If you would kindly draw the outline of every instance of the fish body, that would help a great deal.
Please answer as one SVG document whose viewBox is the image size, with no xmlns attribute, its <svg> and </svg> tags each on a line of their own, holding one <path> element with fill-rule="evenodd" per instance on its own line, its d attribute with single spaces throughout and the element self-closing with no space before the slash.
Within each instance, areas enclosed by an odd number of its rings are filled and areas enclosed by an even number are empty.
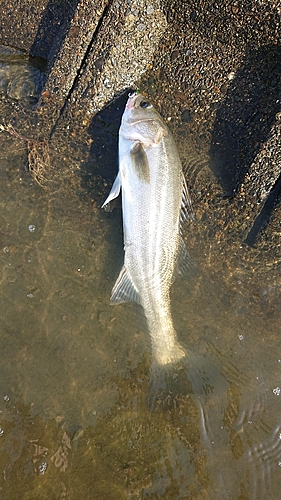
<svg viewBox="0 0 281 500">
<path fill-rule="evenodd" d="M 123 116 L 119 132 L 119 172 L 104 206 L 117 196 L 122 188 L 122 206 L 124 237 L 124 265 L 112 290 L 111 303 L 115 304 L 132 300 L 142 305 L 146 317 L 151 338 L 153 361 L 162 366 L 179 361 L 185 355 L 185 351 L 178 341 L 171 317 L 170 298 L 170 287 L 176 275 L 184 273 L 189 264 L 189 257 L 181 235 L 181 224 L 186 217 L 193 216 L 191 203 L 184 178 L 181 164 L 174 140 L 162 118 L 152 105 L 140 94 L 135 93 L 129 97 Z"/>
</svg>

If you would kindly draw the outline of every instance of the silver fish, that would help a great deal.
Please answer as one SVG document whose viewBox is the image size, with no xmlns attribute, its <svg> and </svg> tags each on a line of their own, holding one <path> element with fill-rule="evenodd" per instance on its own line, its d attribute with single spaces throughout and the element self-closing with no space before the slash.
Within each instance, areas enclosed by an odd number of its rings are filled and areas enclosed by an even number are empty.
<svg viewBox="0 0 281 500">
<path fill-rule="evenodd" d="M 158 365 L 164 366 L 178 361 L 185 356 L 185 351 L 177 339 L 177 335 L 172 322 L 170 303 L 170 287 L 177 274 L 185 274 L 190 264 L 190 259 L 181 235 L 181 225 L 187 217 L 193 218 L 193 214 L 190 197 L 188 192 L 175 142 L 171 134 L 160 115 L 149 101 L 138 92 L 129 96 L 123 116 L 119 132 L 119 171 L 108 197 L 103 205 L 103 207 L 119 195 L 122 187 L 122 205 L 125 255 L 124 264 L 112 291 L 111 304 L 133 301 L 142 305 L 146 317 L 151 338 L 153 361 Z"/>
</svg>

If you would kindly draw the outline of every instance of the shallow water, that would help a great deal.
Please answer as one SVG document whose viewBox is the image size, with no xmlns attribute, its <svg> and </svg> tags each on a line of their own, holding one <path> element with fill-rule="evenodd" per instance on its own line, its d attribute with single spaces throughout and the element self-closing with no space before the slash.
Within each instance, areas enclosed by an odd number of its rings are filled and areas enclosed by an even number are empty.
<svg viewBox="0 0 281 500">
<path fill-rule="evenodd" d="M 0 96 L 8 97 L 15 100 L 20 100 L 26 107 L 30 107 L 36 103 L 43 88 L 44 76 L 44 70 L 47 62 L 40 58 L 31 57 L 23 51 L 7 47 L 0 45 Z"/>
<path fill-rule="evenodd" d="M 110 292 L 122 264 L 122 236 L 120 207 L 108 214 L 99 208 L 114 176 L 114 150 L 105 161 L 100 151 L 95 155 L 89 145 L 86 159 L 83 151 L 75 151 L 80 164 L 68 183 L 59 185 L 56 189 L 44 189 L 35 183 L 26 168 L 27 157 L 24 143 L 2 132 L 0 161 L 1 195 L 0 205 L 1 235 L 1 264 L 0 287 L 1 315 L 0 401 L 0 499 L 73 499 L 79 496 L 85 499 L 231 499 L 236 500 L 277 499 L 281 484 L 281 392 L 280 297 L 280 277 L 274 266 L 264 279 L 249 286 L 249 274 L 255 275 L 254 263 L 244 269 L 237 255 L 238 281 L 232 280 L 234 262 L 226 260 L 222 277 L 222 256 L 211 256 L 212 240 L 201 243 L 202 233 L 195 226 L 186 227 L 185 237 L 199 272 L 189 280 L 177 280 L 171 292 L 174 323 L 180 340 L 186 347 L 188 354 L 186 367 L 175 374 L 175 388 L 161 392 L 152 412 L 146 401 L 150 384 L 150 342 L 141 308 L 130 303 L 111 308 L 109 302 Z M 98 122 L 112 137 L 111 148 L 116 144 L 116 124 L 111 130 L 106 120 Z M 62 160 L 67 164 L 71 153 Z M 195 211 L 202 209 L 195 201 Z"/>
</svg>

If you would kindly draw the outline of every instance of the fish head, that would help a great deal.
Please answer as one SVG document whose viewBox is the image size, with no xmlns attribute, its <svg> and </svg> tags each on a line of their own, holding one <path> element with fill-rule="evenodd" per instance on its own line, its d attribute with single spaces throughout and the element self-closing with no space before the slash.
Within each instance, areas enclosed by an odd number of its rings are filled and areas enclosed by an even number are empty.
<svg viewBox="0 0 281 500">
<path fill-rule="evenodd" d="M 123 138 L 143 143 L 144 148 L 158 144 L 164 136 L 165 137 L 169 133 L 168 129 L 162 118 L 150 101 L 141 94 L 137 93 L 134 93 L 129 96 L 123 115 L 119 133 Z"/>
</svg>

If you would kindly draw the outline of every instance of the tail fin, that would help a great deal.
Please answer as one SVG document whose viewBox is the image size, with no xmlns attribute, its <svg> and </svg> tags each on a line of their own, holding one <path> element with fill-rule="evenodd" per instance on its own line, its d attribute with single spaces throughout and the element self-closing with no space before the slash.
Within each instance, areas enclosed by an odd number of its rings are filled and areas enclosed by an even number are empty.
<svg viewBox="0 0 281 500">
<path fill-rule="evenodd" d="M 151 372 L 147 402 L 151 411 L 157 408 L 165 409 L 169 405 L 175 405 L 179 395 L 193 395 L 197 401 L 198 407 L 202 408 L 209 398 L 215 388 L 222 394 L 226 389 L 227 382 L 218 369 L 210 360 L 190 350 L 185 348 L 179 344 L 181 352 L 185 354 L 175 361 L 160 365 L 154 358 L 152 363 Z"/>
</svg>

